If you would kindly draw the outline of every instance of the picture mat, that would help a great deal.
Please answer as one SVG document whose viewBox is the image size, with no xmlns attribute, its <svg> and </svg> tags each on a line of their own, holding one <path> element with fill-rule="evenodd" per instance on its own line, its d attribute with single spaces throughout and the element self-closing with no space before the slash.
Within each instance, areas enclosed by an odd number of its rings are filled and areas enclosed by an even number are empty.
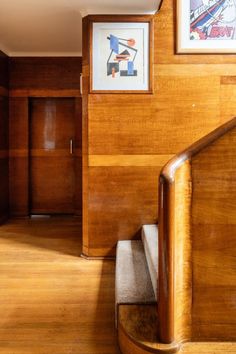
<svg viewBox="0 0 236 354">
<path fill-rule="evenodd" d="M 93 66 L 92 89 L 95 90 L 118 90 L 125 91 L 129 90 L 134 91 L 145 90 L 149 90 L 149 23 L 132 23 L 128 22 L 126 23 L 93 23 Z M 135 60 L 134 69 L 138 71 L 138 76 L 119 77 L 118 73 L 114 79 L 111 75 L 107 77 L 107 61 L 111 53 L 110 44 L 107 38 L 112 34 L 120 38 L 125 38 L 127 39 L 134 38 L 136 42 L 135 47 L 138 51 Z M 120 46 L 120 53 L 128 48 Z M 124 66 L 124 63 L 120 62 L 120 67 Z M 128 49 L 131 53 L 131 57 L 133 57 L 132 50 Z M 116 54 L 114 52 L 112 56 L 113 58 Z"/>
</svg>

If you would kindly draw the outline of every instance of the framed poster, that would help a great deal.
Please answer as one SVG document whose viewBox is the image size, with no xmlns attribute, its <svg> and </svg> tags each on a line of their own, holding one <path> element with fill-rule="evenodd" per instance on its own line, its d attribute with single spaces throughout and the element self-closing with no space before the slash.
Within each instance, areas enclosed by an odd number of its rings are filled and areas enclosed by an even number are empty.
<svg viewBox="0 0 236 354">
<path fill-rule="evenodd" d="M 236 53 L 236 0 L 177 0 L 177 29 L 178 33 L 177 50 L 178 53 Z"/>
<path fill-rule="evenodd" d="M 118 93 L 125 92 L 151 92 L 151 72 L 150 65 L 151 57 L 150 42 L 151 30 L 150 21 L 146 22 L 92 22 L 92 55 L 91 61 L 92 65 L 91 78 L 91 92 L 114 92 Z"/>
</svg>

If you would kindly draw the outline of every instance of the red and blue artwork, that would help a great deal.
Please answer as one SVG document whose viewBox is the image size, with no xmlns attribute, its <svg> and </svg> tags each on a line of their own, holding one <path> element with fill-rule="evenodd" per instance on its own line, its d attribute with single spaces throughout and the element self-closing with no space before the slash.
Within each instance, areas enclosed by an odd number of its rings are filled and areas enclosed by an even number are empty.
<svg viewBox="0 0 236 354">
<path fill-rule="evenodd" d="M 138 72 L 135 68 L 135 61 L 138 51 L 135 47 L 136 43 L 135 39 L 131 38 L 121 38 L 112 34 L 106 39 L 109 41 L 110 49 L 111 51 L 107 61 L 107 76 L 112 76 L 112 78 L 115 78 L 117 74 L 121 77 L 127 77 L 138 76 Z"/>
<path fill-rule="evenodd" d="M 231 40 L 236 39 L 236 0 L 190 0 L 190 40 Z"/>
</svg>

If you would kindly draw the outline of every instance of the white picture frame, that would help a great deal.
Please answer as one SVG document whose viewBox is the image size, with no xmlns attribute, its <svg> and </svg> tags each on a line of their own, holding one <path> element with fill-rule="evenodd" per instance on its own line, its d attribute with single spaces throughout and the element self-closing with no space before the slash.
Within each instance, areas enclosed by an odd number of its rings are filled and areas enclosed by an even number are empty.
<svg viewBox="0 0 236 354">
<path fill-rule="evenodd" d="M 177 40 L 177 53 L 236 53 L 236 0 L 177 0 L 177 31 L 178 35 Z"/>
<path fill-rule="evenodd" d="M 90 93 L 103 92 L 115 92 L 119 93 L 124 92 L 151 92 L 151 78 L 150 61 L 151 57 L 150 44 L 150 21 L 145 22 L 92 22 L 92 53 L 91 88 Z"/>
</svg>

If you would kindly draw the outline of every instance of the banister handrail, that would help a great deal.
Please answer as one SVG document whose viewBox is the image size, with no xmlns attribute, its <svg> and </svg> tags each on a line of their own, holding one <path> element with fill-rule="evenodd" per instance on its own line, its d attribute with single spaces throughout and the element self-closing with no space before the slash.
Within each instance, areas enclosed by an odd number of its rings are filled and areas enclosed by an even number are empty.
<svg viewBox="0 0 236 354">
<path fill-rule="evenodd" d="M 182 163 L 189 159 L 208 146 L 227 132 L 236 127 L 236 116 L 234 118 L 222 125 L 217 128 L 199 140 L 183 151 L 172 158 L 163 168 L 160 175 L 165 179 L 173 184 L 175 171 L 179 168 Z"/>
<path fill-rule="evenodd" d="M 171 343 L 176 340 L 174 330 L 174 255 L 175 232 L 172 227 L 174 222 L 174 207 L 173 203 L 175 192 L 175 185 L 176 171 L 185 163 L 202 150 L 208 147 L 215 141 L 231 130 L 236 127 L 236 116 L 233 119 L 227 122 L 196 142 L 176 156 L 171 159 L 163 168 L 160 175 L 159 196 L 159 273 L 159 303 L 158 307 L 160 327 L 159 328 L 159 334 L 161 342 L 166 343 Z"/>
</svg>

